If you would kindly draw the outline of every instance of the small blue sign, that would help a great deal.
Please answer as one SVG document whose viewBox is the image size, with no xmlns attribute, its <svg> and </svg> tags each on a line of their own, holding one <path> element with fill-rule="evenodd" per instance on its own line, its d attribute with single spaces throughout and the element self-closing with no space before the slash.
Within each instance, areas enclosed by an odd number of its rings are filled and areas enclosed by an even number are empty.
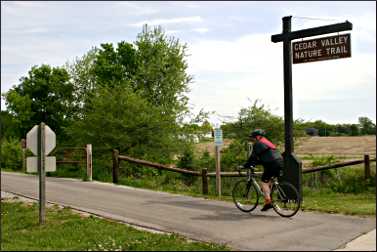
<svg viewBox="0 0 377 252">
<path fill-rule="evenodd" d="M 223 145 L 223 137 L 222 130 L 220 128 L 216 128 L 214 131 L 214 141 L 216 146 L 220 146 Z"/>
</svg>

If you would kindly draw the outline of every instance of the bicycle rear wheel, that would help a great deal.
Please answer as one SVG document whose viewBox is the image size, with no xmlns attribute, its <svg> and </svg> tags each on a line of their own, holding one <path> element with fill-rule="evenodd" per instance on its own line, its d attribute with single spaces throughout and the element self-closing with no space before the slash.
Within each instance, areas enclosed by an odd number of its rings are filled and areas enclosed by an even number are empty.
<svg viewBox="0 0 377 252">
<path fill-rule="evenodd" d="M 239 180 L 235 185 L 232 191 L 232 193 L 233 201 L 237 208 L 244 212 L 250 212 L 255 209 L 258 204 L 258 201 L 259 197 L 258 192 L 254 185 L 251 181 L 249 182 L 246 180 Z"/>
<path fill-rule="evenodd" d="M 298 191 L 296 189 L 293 185 L 287 182 L 282 182 L 278 184 L 274 184 L 271 191 L 271 197 L 273 209 L 274 209 L 276 213 L 283 217 L 291 217 L 295 215 L 300 208 L 301 204 L 301 202 Z"/>
</svg>

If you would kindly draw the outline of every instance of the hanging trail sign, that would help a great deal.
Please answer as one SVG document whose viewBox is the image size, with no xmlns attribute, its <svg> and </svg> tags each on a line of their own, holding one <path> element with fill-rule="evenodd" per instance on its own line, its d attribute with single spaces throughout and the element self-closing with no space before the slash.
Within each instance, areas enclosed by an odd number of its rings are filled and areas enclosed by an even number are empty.
<svg viewBox="0 0 377 252">
<path fill-rule="evenodd" d="M 314 39 L 295 42 L 292 43 L 293 55 L 293 64 L 310 62 L 351 57 L 351 38 L 350 34 L 343 34 L 334 36 L 324 37 Z"/>
</svg>

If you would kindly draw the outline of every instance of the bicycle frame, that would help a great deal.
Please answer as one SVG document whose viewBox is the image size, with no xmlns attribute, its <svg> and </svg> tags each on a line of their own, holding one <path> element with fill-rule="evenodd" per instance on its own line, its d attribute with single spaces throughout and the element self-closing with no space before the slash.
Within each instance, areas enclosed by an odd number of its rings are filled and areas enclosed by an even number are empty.
<svg viewBox="0 0 377 252">
<path fill-rule="evenodd" d="M 261 187 L 255 178 L 254 171 L 253 173 L 251 169 L 247 169 L 247 181 L 253 183 L 256 187 L 258 191 L 258 194 L 263 196 L 264 194 L 264 193 L 261 188 Z M 274 178 L 273 177 L 272 181 L 271 181 L 273 185 L 278 185 L 278 183 L 276 179 Z M 272 189 L 272 186 L 271 187 Z M 280 190 L 279 191 L 280 193 Z"/>
<path fill-rule="evenodd" d="M 253 172 L 251 172 L 251 169 L 248 169 L 247 172 L 247 179 L 248 183 L 253 183 L 256 187 L 258 191 L 259 196 L 260 195 L 264 195 L 264 194 L 260 186 L 257 181 L 256 182 L 255 176 Z"/>
<path fill-rule="evenodd" d="M 300 197 L 296 189 L 291 183 L 285 182 L 279 183 L 279 177 L 271 177 L 271 192 L 272 206 L 276 213 L 283 217 L 291 217 L 296 214 L 299 209 L 301 204 Z M 251 168 L 247 168 L 246 175 L 246 181 L 243 179 L 237 182 L 234 187 L 232 193 L 233 201 L 238 209 L 244 212 L 251 212 L 257 207 L 260 196 L 264 196 L 261 186 L 257 181 L 255 173 L 253 167 L 249 167 Z M 247 202 L 245 206 L 242 200 L 249 198 L 250 189 L 252 189 L 251 195 L 255 195 L 250 200 L 251 205 Z M 241 175 L 241 169 L 238 169 L 239 174 Z M 287 194 L 292 192 L 292 197 Z M 245 181 L 246 183 L 246 189 L 245 186 Z"/>
</svg>

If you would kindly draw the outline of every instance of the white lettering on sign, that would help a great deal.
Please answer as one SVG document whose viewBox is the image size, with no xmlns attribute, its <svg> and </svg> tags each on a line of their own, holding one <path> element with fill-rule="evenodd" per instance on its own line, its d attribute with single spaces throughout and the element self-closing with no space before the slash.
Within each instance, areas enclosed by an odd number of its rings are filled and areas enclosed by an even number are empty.
<svg viewBox="0 0 377 252">
<path fill-rule="evenodd" d="M 337 37 L 328 39 L 321 40 L 321 43 L 323 47 L 328 46 L 338 45 L 345 44 L 347 41 L 348 37 L 346 36 L 341 36 Z"/>
<path fill-rule="evenodd" d="M 292 44 L 293 52 L 293 63 L 300 63 L 331 59 L 342 58 L 347 57 L 351 57 L 350 34 L 343 34 L 345 35 L 340 35 L 304 41 L 295 42 Z"/>
</svg>

